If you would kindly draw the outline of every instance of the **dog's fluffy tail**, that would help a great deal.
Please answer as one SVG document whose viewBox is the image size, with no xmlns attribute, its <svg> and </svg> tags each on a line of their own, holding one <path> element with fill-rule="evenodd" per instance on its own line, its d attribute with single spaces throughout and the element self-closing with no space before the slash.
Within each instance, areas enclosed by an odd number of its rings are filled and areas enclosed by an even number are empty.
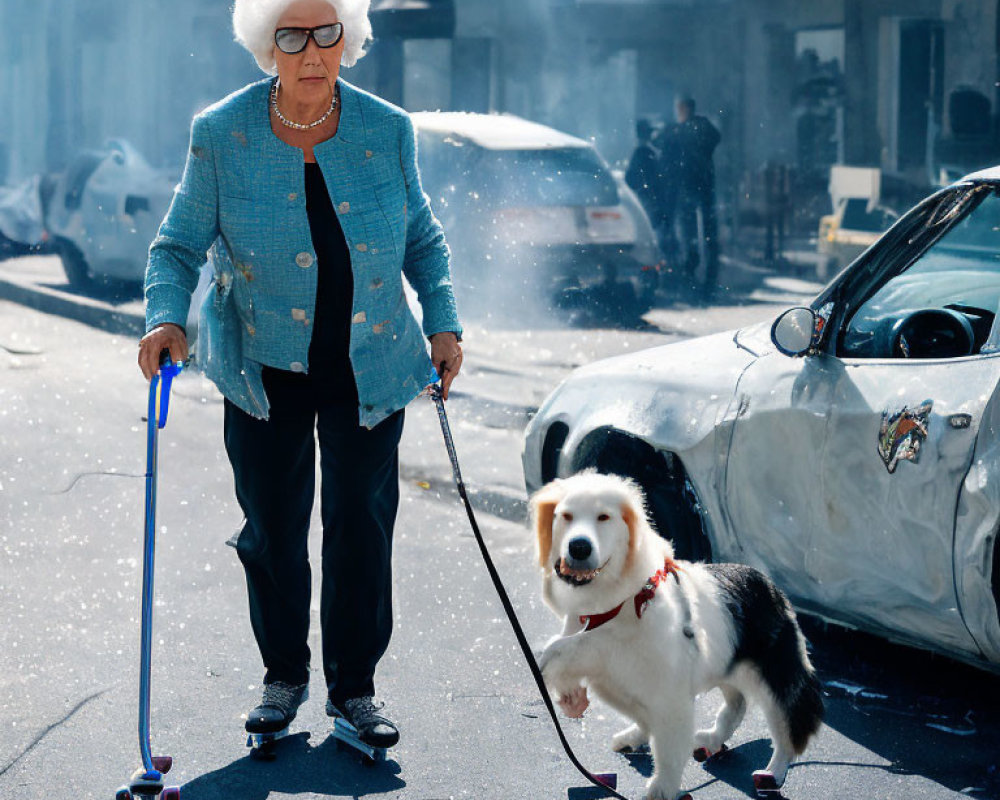
<svg viewBox="0 0 1000 800">
<path fill-rule="evenodd" d="M 810 668 L 784 708 L 790 724 L 790 737 L 796 753 L 802 753 L 811 737 L 819 730 L 824 714 L 824 705 L 819 681 L 814 671 Z"/>
<path fill-rule="evenodd" d="M 725 602 L 732 616 L 735 636 L 733 666 L 748 662 L 753 664 L 784 714 L 789 730 L 789 738 L 796 753 L 803 752 L 811 736 L 817 732 L 823 719 L 824 709 L 820 684 L 808 657 L 806 643 L 787 598 L 763 573 L 751 567 L 734 564 L 705 565 L 717 580 Z"/>
</svg>

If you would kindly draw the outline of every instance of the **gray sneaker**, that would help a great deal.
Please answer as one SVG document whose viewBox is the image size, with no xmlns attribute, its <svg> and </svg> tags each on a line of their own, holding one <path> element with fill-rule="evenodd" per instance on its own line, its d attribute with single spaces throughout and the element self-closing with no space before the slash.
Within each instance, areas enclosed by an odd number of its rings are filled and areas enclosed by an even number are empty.
<svg viewBox="0 0 1000 800">
<path fill-rule="evenodd" d="M 383 715 L 379 713 L 384 707 L 384 702 L 375 703 L 373 696 L 364 696 L 345 700 L 336 706 L 331 699 L 327 699 L 326 710 L 327 715 L 333 717 L 342 717 L 358 731 L 358 738 L 370 747 L 387 748 L 394 746 L 399 741 L 399 732 L 395 725 Z"/>
<path fill-rule="evenodd" d="M 245 726 L 248 733 L 274 733 L 285 729 L 294 720 L 298 708 L 308 697 L 308 684 L 295 686 L 279 681 L 264 685 L 262 703 L 249 713 Z"/>
</svg>

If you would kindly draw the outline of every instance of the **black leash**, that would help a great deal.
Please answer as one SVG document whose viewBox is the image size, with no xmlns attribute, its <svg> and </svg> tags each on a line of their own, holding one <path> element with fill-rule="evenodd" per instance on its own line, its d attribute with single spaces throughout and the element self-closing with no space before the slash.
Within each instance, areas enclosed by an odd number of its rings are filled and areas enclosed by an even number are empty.
<svg viewBox="0 0 1000 800">
<path fill-rule="evenodd" d="M 564 749 L 571 762 L 589 782 L 621 800 L 628 800 L 615 791 L 616 776 L 612 774 L 594 775 L 581 764 L 569 744 L 558 720 L 555 709 L 541 673 L 519 621 L 484 541 L 481 533 L 461 475 L 458 459 L 445 409 L 440 386 L 436 384 L 427 389 L 435 403 L 445 443 L 453 471 L 454 479 L 460 496 L 463 502 L 473 531 L 490 576 L 514 631 L 519 644 L 552 720 Z"/>
</svg>

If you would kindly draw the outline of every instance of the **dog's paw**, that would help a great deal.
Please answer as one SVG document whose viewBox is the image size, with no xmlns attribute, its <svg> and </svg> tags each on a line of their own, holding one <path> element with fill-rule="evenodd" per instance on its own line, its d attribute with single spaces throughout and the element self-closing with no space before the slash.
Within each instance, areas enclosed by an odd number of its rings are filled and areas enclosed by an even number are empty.
<svg viewBox="0 0 1000 800">
<path fill-rule="evenodd" d="M 693 754 L 694 760 L 700 763 L 704 762 L 723 754 L 728 751 L 728 747 L 724 743 L 714 750 L 707 746 L 699 746 L 694 749 Z"/>
<path fill-rule="evenodd" d="M 684 798 L 690 798 L 690 795 L 672 786 L 668 786 L 665 781 L 655 775 L 647 782 L 646 791 L 643 800 L 684 800 Z"/>
<path fill-rule="evenodd" d="M 589 700 L 586 687 L 580 687 L 576 688 L 569 692 L 561 694 L 558 701 L 561 708 L 566 716 L 572 718 L 581 718 L 586 710 L 589 706 Z"/>
<path fill-rule="evenodd" d="M 616 752 L 635 752 L 648 743 L 648 737 L 641 730 L 638 725 L 633 725 L 619 732 L 612 737 L 611 744 L 612 750 Z"/>
</svg>

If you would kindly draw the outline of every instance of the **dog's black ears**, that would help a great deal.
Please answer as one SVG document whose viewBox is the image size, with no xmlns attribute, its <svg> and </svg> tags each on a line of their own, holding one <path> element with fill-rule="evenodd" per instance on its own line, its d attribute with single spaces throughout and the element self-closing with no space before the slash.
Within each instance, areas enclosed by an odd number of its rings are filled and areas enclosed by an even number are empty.
<svg viewBox="0 0 1000 800">
<path fill-rule="evenodd" d="M 552 531 L 555 509 L 565 495 L 565 490 L 561 481 L 557 479 L 547 484 L 530 497 L 529 506 L 536 537 L 537 552 L 540 566 L 544 569 L 549 569 L 553 566 L 550 563 L 552 544 Z"/>
</svg>

